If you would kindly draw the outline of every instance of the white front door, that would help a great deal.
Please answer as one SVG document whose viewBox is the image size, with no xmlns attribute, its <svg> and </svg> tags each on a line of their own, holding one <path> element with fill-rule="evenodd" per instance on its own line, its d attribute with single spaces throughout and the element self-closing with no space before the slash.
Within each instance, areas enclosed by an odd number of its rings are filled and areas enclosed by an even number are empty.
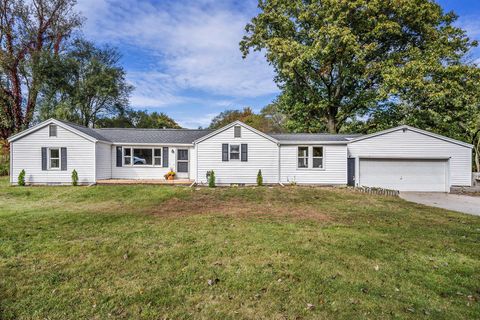
<svg viewBox="0 0 480 320">
<path fill-rule="evenodd" d="M 449 191 L 447 186 L 448 176 L 448 161 L 444 160 L 396 159 L 360 159 L 359 167 L 359 186 L 377 187 L 402 191 L 440 192 L 445 192 Z"/>
<path fill-rule="evenodd" d="M 176 155 L 176 167 L 178 178 L 188 178 L 189 176 L 189 149 L 177 149 Z"/>
</svg>

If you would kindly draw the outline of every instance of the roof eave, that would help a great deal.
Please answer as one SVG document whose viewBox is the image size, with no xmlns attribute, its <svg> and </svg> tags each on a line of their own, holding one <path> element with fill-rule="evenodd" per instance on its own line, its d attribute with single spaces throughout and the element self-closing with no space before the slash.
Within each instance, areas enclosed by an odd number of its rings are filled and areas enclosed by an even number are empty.
<svg viewBox="0 0 480 320">
<path fill-rule="evenodd" d="M 464 142 L 431 132 L 406 125 L 400 125 L 402 126 L 395 127 L 374 133 L 367 135 L 362 136 L 348 141 L 348 143 L 352 143 L 360 141 L 382 135 L 397 131 L 406 129 L 435 138 L 448 142 L 472 149 L 473 145 Z"/>
<path fill-rule="evenodd" d="M 8 138 L 7 141 L 10 143 L 15 141 L 40 129 L 50 124 L 54 124 L 74 133 L 90 141 L 95 143 L 99 140 L 74 128 L 65 123 L 62 122 L 52 118 L 49 119 L 44 121 L 34 126 L 16 134 Z"/>
<path fill-rule="evenodd" d="M 332 145 L 336 145 L 334 144 L 341 145 L 345 145 L 349 143 L 349 141 L 303 141 L 285 141 L 279 140 L 278 144 L 279 143 L 281 145 L 316 145 L 314 144 L 321 145 L 328 145 L 326 144 Z"/>
<path fill-rule="evenodd" d="M 197 144 L 214 136 L 236 125 L 240 125 L 257 134 L 273 142 L 274 143 L 279 143 L 279 141 L 271 136 L 248 125 L 238 120 L 235 121 L 214 131 L 200 138 L 193 141 L 193 144 Z"/>
</svg>

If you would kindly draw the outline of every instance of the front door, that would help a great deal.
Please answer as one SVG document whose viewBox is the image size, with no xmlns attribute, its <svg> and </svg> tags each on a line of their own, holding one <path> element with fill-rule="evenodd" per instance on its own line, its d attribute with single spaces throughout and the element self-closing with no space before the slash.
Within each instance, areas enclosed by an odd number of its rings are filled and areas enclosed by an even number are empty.
<svg viewBox="0 0 480 320">
<path fill-rule="evenodd" d="M 178 176 L 181 178 L 188 178 L 189 166 L 189 150 L 187 149 L 177 149 L 177 164 L 176 164 Z"/>
<path fill-rule="evenodd" d="M 347 161 L 347 184 L 350 186 L 355 186 L 355 158 L 348 158 Z"/>
</svg>

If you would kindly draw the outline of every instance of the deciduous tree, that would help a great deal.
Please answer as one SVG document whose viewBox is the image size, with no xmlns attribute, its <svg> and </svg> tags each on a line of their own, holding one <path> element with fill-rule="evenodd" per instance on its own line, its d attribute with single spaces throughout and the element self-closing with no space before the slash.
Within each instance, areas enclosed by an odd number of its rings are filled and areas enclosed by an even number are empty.
<svg viewBox="0 0 480 320">
<path fill-rule="evenodd" d="M 58 54 L 63 43 L 80 24 L 82 20 L 74 10 L 76 0 L 34 0 L 30 1 L 16 0 L 1 0 L 0 5 L 0 129 L 0 137 L 4 139 L 14 133 L 27 127 L 32 120 L 44 76 L 39 68 L 42 58 L 46 55 L 54 55 Z"/>
<path fill-rule="evenodd" d="M 276 69 L 276 81 L 282 92 L 277 102 L 280 110 L 288 116 L 290 128 L 297 130 L 311 132 L 327 130 L 332 133 L 339 132 L 346 123 L 372 112 L 382 103 L 390 102 L 400 89 L 391 79 L 399 74 L 407 72 L 411 64 L 427 68 L 434 58 L 436 66 L 451 66 L 457 64 L 467 51 L 476 44 L 467 38 L 464 31 L 454 26 L 456 16 L 452 13 L 445 13 L 436 2 L 428 0 L 331 0 L 315 1 L 293 0 L 259 0 L 260 13 L 246 26 L 246 34 L 239 45 L 245 57 L 252 50 L 264 50 L 268 62 Z"/>
</svg>

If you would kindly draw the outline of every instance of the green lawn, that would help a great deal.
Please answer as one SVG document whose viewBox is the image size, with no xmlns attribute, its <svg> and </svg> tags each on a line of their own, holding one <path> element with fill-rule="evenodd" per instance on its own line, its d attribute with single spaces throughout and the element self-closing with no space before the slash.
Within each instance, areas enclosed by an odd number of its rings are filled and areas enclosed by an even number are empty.
<svg viewBox="0 0 480 320">
<path fill-rule="evenodd" d="M 393 318 L 468 319 L 480 318 L 480 218 L 412 204 L 396 198 L 365 195 L 345 189 L 296 187 L 191 189 L 184 187 L 134 186 L 60 187 L 10 187 L 3 177 L 0 181 L 0 319 L 185 319 L 189 318 L 224 319 L 266 318 L 271 319 Z"/>
</svg>

